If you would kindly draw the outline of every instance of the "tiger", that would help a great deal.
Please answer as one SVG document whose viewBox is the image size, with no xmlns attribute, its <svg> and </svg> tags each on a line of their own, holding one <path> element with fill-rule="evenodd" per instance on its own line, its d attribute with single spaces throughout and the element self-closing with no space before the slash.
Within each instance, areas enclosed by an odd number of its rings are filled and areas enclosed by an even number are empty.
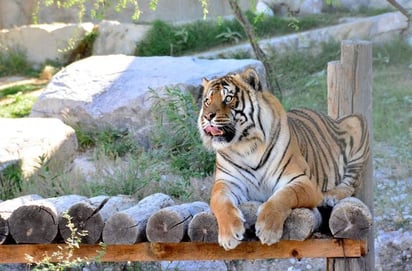
<svg viewBox="0 0 412 271">
<path fill-rule="evenodd" d="M 210 196 L 210 207 L 217 220 L 218 228 L 218 243 L 226 250 L 234 249 L 242 240 L 245 232 L 244 217 L 239 207 L 242 202 L 251 201 L 263 202 L 258 209 L 255 227 L 255 234 L 262 244 L 271 245 L 277 243 L 282 236 L 284 223 L 293 208 L 313 208 L 327 204 L 332 206 L 341 199 L 353 195 L 361 183 L 362 170 L 369 155 L 369 136 L 365 118 L 354 114 L 335 120 L 324 114 L 305 108 L 286 111 L 278 99 L 267 90 L 263 89 L 260 79 L 255 69 L 249 67 L 243 71 L 212 79 L 202 78 L 203 91 L 197 124 L 201 140 L 206 148 L 216 153 L 214 180 Z"/>
</svg>

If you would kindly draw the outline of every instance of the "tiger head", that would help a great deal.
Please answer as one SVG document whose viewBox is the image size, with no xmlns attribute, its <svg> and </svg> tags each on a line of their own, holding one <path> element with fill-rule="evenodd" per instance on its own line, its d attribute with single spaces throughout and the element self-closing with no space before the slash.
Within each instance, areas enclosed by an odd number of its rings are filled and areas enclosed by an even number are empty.
<svg viewBox="0 0 412 271">
<path fill-rule="evenodd" d="M 199 131 L 204 144 L 208 149 L 217 150 L 225 148 L 234 144 L 252 139 L 262 138 L 262 136 L 255 123 L 259 109 L 257 105 L 258 98 L 262 89 L 257 73 L 253 68 L 249 68 L 241 73 L 231 73 L 221 77 L 212 80 L 202 79 L 202 83 L 204 88 L 201 108 L 198 120 Z"/>
</svg>

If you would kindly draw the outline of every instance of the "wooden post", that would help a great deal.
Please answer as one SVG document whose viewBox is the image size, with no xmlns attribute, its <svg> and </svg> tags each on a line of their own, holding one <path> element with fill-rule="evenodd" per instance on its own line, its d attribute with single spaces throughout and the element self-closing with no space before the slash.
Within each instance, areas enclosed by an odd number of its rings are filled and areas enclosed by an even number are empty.
<svg viewBox="0 0 412 271">
<path fill-rule="evenodd" d="M 334 118 L 338 118 L 348 114 L 356 113 L 361 114 L 367 119 L 369 129 L 370 143 L 372 145 L 372 43 L 367 41 L 342 41 L 341 46 L 341 60 L 328 63 L 327 72 L 328 100 L 328 114 Z M 374 248 L 373 227 L 372 225 L 368 237 L 368 252 L 364 257 L 356 258 L 339 259 L 335 258 L 328 258 L 328 270 L 338 271 L 343 270 L 347 271 L 362 270 L 374 270 Z M 363 175 L 363 183 L 356 196 L 364 202 L 370 209 L 373 215 L 372 153 L 370 154 L 366 169 Z"/>
</svg>

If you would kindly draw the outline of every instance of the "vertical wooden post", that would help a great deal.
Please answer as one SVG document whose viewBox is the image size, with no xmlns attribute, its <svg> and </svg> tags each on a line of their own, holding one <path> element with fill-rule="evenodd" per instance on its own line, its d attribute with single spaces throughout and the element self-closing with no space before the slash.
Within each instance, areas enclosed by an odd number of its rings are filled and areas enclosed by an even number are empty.
<svg viewBox="0 0 412 271">
<path fill-rule="evenodd" d="M 327 72 L 328 100 L 328 114 L 334 118 L 338 118 L 348 114 L 356 113 L 364 115 L 367 118 L 370 135 L 370 144 L 372 144 L 372 46 L 371 42 L 365 41 L 342 41 L 341 46 L 341 60 L 328 63 Z M 327 262 L 328 270 L 333 271 L 337 271 L 374 270 L 374 249 L 373 226 L 371 229 L 368 238 L 368 252 L 365 257 L 357 258 L 340 259 L 336 258 L 329 258 Z M 363 183 L 361 189 L 357 192 L 356 196 L 364 202 L 370 209 L 373 214 L 373 206 L 372 155 L 371 153 L 363 178 Z"/>
</svg>

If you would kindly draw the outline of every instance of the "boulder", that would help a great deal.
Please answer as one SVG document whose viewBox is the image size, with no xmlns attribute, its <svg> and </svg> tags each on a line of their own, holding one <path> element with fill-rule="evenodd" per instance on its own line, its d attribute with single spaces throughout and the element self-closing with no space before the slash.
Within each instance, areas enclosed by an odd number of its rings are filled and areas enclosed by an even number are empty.
<svg viewBox="0 0 412 271">
<path fill-rule="evenodd" d="M 75 47 L 78 42 L 86 35 L 92 31 L 94 26 L 92 23 L 74 24 L 67 24 L 58 23 L 54 24 L 30 25 L 8 29 L 0 30 L 0 48 L 4 49 L 15 50 L 17 49 L 23 51 L 26 55 L 28 61 L 38 65 L 42 64 L 47 60 L 61 62 L 64 60 L 65 54 Z"/>
<path fill-rule="evenodd" d="M 121 23 L 117 21 L 102 21 L 98 26 L 99 34 L 96 39 L 93 46 L 93 55 L 100 55 L 119 54 L 134 55 L 136 47 L 137 42 L 141 41 L 144 37 L 144 36 L 151 27 L 152 26 L 146 25 L 139 25 L 128 23 Z"/>
<path fill-rule="evenodd" d="M 20 162 L 23 177 L 27 178 L 34 174 L 43 161 L 50 161 L 49 168 L 51 170 L 56 167 L 70 163 L 74 158 L 77 147 L 77 141 L 75 131 L 58 119 L 46 118 L 28 118 L 14 119 L 0 118 L 0 125 L 1 129 L 0 138 L 0 169 L 5 167 L 14 162 Z"/>
<path fill-rule="evenodd" d="M 153 116 L 157 113 L 152 110 L 154 92 L 161 96 L 166 88 L 178 88 L 182 91 L 193 91 L 198 96 L 202 77 L 210 78 L 223 75 L 228 73 L 241 71 L 249 66 L 256 68 L 264 79 L 264 69 L 261 62 L 254 60 L 239 60 L 229 59 L 209 60 L 190 57 L 137 57 L 121 55 L 110 55 L 108 56 L 93 56 L 70 65 L 56 74 L 33 106 L 30 117 L 53 117 L 58 118 L 69 124 L 86 128 L 91 127 L 100 127 L 122 129 L 127 129 L 133 134 L 139 135 L 153 124 Z M 267 81 L 263 80 L 263 85 Z"/>
</svg>

